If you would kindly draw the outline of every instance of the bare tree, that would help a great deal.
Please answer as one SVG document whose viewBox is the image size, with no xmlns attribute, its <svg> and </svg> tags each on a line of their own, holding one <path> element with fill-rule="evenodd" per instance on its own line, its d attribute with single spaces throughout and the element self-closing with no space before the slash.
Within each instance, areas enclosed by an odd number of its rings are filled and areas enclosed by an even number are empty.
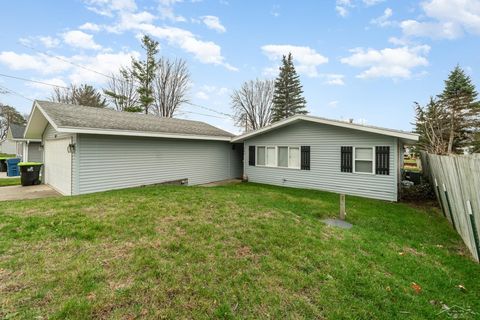
<svg viewBox="0 0 480 320">
<path fill-rule="evenodd" d="M 6 136 L 9 128 L 11 124 L 17 124 L 22 125 L 26 124 L 26 118 L 23 116 L 13 107 L 0 103 L 0 140 L 3 140 Z"/>
<path fill-rule="evenodd" d="M 51 101 L 72 104 L 94 107 L 102 108 L 107 107 L 107 103 L 105 97 L 92 86 L 85 84 L 78 86 L 73 84 L 68 88 L 62 88 L 56 87 L 53 92 L 50 98 Z"/>
<path fill-rule="evenodd" d="M 429 103 L 423 108 L 419 103 L 415 103 L 416 121 L 415 125 L 416 127 L 416 132 L 421 135 L 419 141 L 417 144 L 421 149 L 434 154 L 446 154 L 448 149 L 449 133 L 449 125 L 448 114 L 445 107 L 438 101 L 432 98 L 431 98 Z"/>
<path fill-rule="evenodd" d="M 255 79 L 244 83 L 239 90 L 234 90 L 231 99 L 232 108 L 234 111 L 234 117 L 236 125 L 243 128 L 247 131 L 255 130 L 271 124 L 274 90 L 274 80 L 263 80 Z"/>
<path fill-rule="evenodd" d="M 103 91 L 106 96 L 108 100 L 114 107 L 118 111 L 136 112 L 140 112 L 141 108 L 139 105 L 139 98 L 134 78 L 130 69 L 125 68 L 121 68 L 118 74 L 113 74 L 107 84 L 107 87 Z"/>
<path fill-rule="evenodd" d="M 183 103 L 188 102 L 187 94 L 190 86 L 190 74 L 186 62 L 181 59 L 170 60 L 162 57 L 158 61 L 153 85 L 154 93 L 153 91 L 154 100 L 152 109 L 154 114 L 161 117 L 173 117 Z"/>
</svg>

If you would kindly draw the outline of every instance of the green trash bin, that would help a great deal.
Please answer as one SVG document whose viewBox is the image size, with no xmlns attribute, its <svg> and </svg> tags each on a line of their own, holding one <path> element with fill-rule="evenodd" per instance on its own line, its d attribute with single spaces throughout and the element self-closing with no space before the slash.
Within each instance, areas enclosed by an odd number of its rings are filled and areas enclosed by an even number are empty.
<svg viewBox="0 0 480 320">
<path fill-rule="evenodd" d="M 41 183 L 40 176 L 40 174 L 41 168 L 43 164 L 42 163 L 30 162 L 22 162 L 18 164 L 18 165 L 20 169 L 21 179 L 21 184 L 22 186 L 26 186 L 37 185 Z"/>
</svg>

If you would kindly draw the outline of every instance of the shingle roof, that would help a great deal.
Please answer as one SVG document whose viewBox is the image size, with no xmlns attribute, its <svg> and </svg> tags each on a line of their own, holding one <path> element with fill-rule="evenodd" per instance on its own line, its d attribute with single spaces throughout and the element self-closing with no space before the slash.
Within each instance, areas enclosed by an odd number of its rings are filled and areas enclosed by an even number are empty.
<svg viewBox="0 0 480 320">
<path fill-rule="evenodd" d="M 171 118 L 163 118 L 151 115 L 123 112 L 108 109 L 43 101 L 35 101 L 57 127 L 62 128 L 93 129 L 108 130 L 133 131 L 151 133 L 159 133 L 189 135 L 211 136 L 220 137 L 232 137 L 232 134 L 204 122 Z"/>
<path fill-rule="evenodd" d="M 25 128 L 25 126 L 17 124 L 10 124 L 10 128 L 12 135 L 13 139 L 23 139 Z"/>
</svg>

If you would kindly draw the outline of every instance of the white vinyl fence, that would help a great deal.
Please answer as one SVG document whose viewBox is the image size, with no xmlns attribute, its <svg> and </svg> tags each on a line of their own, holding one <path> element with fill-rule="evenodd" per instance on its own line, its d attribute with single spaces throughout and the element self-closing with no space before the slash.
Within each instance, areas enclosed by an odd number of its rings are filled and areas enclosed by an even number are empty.
<svg viewBox="0 0 480 320">
<path fill-rule="evenodd" d="M 421 155 L 424 174 L 429 178 L 435 190 L 436 195 L 444 215 L 460 235 L 476 261 L 480 263 L 480 242 L 479 238 L 480 230 L 480 157 L 477 155 L 457 155 L 445 156 L 422 153 Z"/>
</svg>

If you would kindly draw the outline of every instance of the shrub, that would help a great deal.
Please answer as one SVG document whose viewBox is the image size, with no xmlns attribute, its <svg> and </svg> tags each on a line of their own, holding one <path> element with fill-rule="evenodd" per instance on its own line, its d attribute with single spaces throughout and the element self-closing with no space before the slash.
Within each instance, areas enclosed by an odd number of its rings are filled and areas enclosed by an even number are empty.
<svg viewBox="0 0 480 320">
<path fill-rule="evenodd" d="M 401 191 L 401 199 L 407 201 L 418 201 L 435 200 L 435 193 L 432 186 L 428 183 L 424 183 L 416 185 L 405 187 L 407 186 L 402 186 Z"/>
</svg>

